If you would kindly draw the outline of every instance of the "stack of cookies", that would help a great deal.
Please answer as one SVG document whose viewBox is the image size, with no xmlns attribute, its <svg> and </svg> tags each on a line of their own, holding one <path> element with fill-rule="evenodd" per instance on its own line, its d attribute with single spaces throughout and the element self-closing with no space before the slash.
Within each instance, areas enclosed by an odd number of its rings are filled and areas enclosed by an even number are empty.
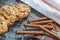
<svg viewBox="0 0 60 40">
<path fill-rule="evenodd" d="M 10 6 L 6 5 L 1 7 L 0 10 L 0 34 L 5 32 L 8 31 L 8 26 L 9 26 L 15 23 L 15 22 L 24 18 L 27 17 L 30 12 L 30 9 L 28 5 L 18 3 Z"/>
</svg>

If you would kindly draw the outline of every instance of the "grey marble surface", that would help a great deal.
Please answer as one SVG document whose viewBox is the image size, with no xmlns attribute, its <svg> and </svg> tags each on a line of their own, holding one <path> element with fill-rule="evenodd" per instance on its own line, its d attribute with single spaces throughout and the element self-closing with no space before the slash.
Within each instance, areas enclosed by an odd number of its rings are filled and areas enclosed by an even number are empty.
<svg viewBox="0 0 60 40">
<path fill-rule="evenodd" d="M 0 6 L 7 5 L 12 5 L 17 2 L 16 1 L 16 0 L 0 0 Z"/>
</svg>

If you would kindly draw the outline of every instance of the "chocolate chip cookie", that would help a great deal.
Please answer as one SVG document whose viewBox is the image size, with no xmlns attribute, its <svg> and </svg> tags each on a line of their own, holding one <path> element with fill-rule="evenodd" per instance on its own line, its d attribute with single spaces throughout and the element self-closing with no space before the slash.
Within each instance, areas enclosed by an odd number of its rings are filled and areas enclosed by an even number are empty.
<svg viewBox="0 0 60 40">
<path fill-rule="evenodd" d="M 8 31 L 7 23 L 6 22 L 3 16 L 1 14 L 0 16 L 0 34 L 1 34 Z"/>
<path fill-rule="evenodd" d="M 22 4 L 18 3 L 12 6 L 16 7 L 21 14 L 22 18 L 27 17 L 28 13 L 29 15 L 30 10 L 29 6 L 24 4 Z"/>
<path fill-rule="evenodd" d="M 6 18 L 5 19 L 10 21 L 10 23 L 14 23 L 16 20 L 16 15 L 12 7 L 6 5 L 2 7 L 1 6 L 1 11 L 3 11 L 2 15 Z"/>
</svg>

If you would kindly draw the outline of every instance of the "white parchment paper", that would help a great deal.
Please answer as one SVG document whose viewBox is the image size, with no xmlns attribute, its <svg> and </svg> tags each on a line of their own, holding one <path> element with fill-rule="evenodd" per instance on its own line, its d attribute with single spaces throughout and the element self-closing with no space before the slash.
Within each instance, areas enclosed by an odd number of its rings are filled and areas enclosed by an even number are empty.
<svg viewBox="0 0 60 40">
<path fill-rule="evenodd" d="M 59 11 L 48 5 L 41 0 L 20 0 L 29 5 L 36 10 L 49 18 L 53 19 L 53 20 L 59 24 L 60 24 L 60 11 Z M 57 0 L 57 4 L 58 2 L 60 0 Z M 54 1 L 55 1 L 56 0 L 54 0 Z"/>
</svg>

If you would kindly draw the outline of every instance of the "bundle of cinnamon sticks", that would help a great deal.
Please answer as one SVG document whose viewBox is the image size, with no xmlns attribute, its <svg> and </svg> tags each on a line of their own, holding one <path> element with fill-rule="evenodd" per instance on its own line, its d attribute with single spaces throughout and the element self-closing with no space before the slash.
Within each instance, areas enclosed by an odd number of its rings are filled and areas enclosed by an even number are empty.
<svg viewBox="0 0 60 40">
<path fill-rule="evenodd" d="M 50 30 L 55 30 L 56 32 L 60 30 L 58 29 L 60 29 L 58 24 L 51 19 L 50 19 L 46 17 L 43 17 L 34 19 L 28 21 L 28 24 L 24 24 L 25 27 L 31 27 L 38 28 L 43 31 L 23 31 L 17 30 L 16 33 L 19 34 L 42 34 L 40 35 L 48 33 L 49 34 L 59 40 L 60 40 L 60 37 L 55 33 Z"/>
</svg>

